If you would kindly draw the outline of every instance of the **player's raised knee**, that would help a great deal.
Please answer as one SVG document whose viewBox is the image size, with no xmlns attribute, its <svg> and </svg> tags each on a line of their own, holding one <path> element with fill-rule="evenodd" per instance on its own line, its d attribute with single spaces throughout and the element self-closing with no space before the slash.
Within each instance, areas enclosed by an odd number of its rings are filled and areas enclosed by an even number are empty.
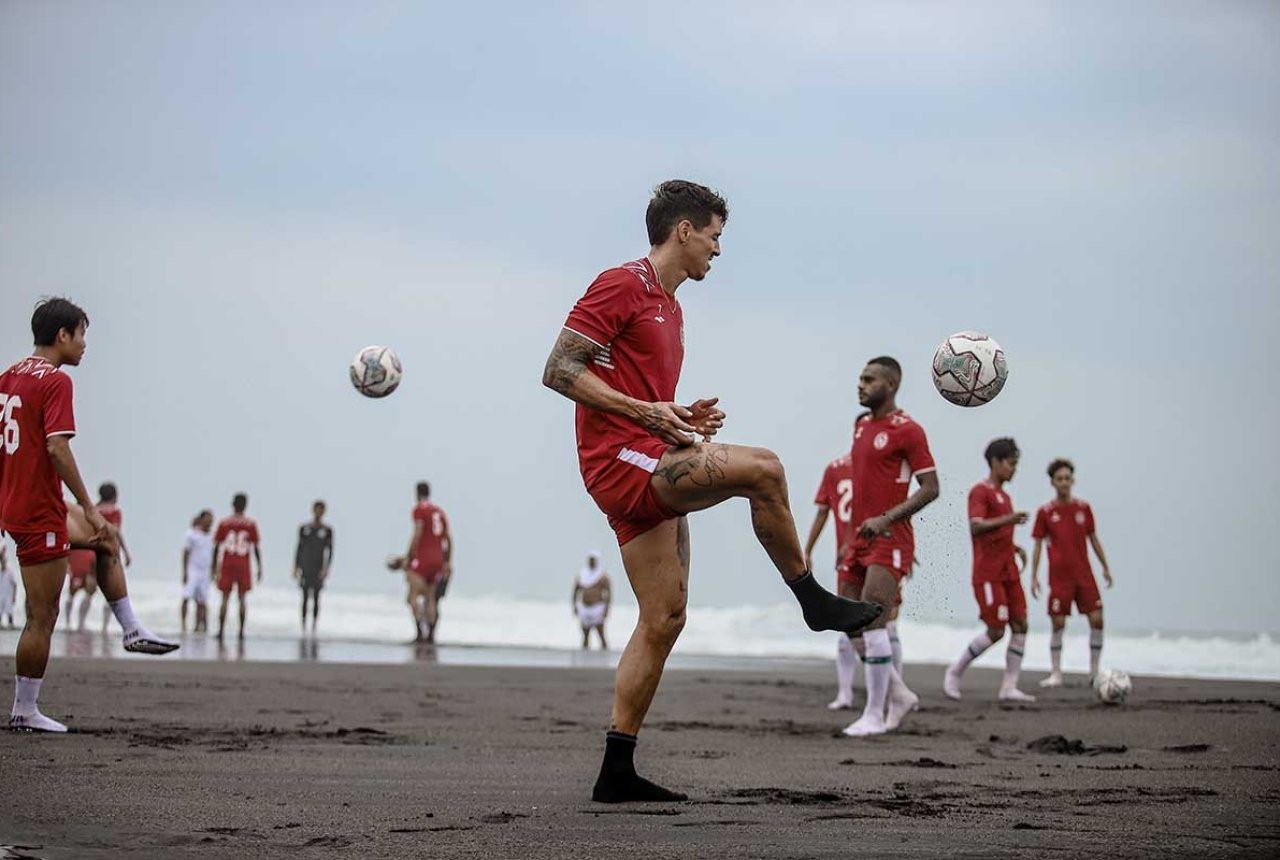
<svg viewBox="0 0 1280 860">
<path fill-rule="evenodd" d="M 752 465 L 753 475 L 758 486 L 769 489 L 785 487 L 786 480 L 784 467 L 776 453 L 769 449 L 763 448 L 751 448 Z"/>
</svg>

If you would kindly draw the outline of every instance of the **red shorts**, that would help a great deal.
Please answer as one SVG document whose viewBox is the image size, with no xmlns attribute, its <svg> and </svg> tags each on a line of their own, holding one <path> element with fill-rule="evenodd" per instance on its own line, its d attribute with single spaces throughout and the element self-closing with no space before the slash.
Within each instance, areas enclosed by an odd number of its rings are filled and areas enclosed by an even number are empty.
<svg viewBox="0 0 1280 860">
<path fill-rule="evenodd" d="M 1066 616 L 1071 614 L 1071 609 L 1073 602 L 1081 614 L 1088 614 L 1102 609 L 1103 603 L 1097 584 L 1092 575 L 1076 577 L 1064 577 L 1056 581 L 1050 576 L 1049 589 L 1048 612 L 1050 616 Z"/>
<path fill-rule="evenodd" d="M 416 556 L 410 562 L 406 569 L 407 573 L 418 577 L 430 584 L 436 583 L 441 577 L 444 565 L 437 560 L 424 560 Z"/>
<path fill-rule="evenodd" d="M 839 584 L 849 584 L 854 586 L 860 595 L 865 586 L 868 567 L 875 565 L 888 569 L 898 583 L 896 605 L 902 605 L 902 583 L 909 574 L 913 563 L 914 550 L 912 546 L 894 542 L 882 537 L 868 541 L 856 539 L 853 544 L 848 564 L 841 565 L 837 568 Z"/>
<path fill-rule="evenodd" d="M 670 447 L 660 439 L 646 438 L 632 441 L 621 447 L 616 458 L 610 461 L 596 474 L 593 484 L 587 487 L 588 492 L 607 518 L 621 546 L 665 521 L 680 516 L 662 503 L 651 485 L 652 475 L 662 455 Z"/>
<path fill-rule="evenodd" d="M 225 595 L 229 595 L 234 589 L 243 594 L 252 590 L 253 584 L 251 570 L 247 568 L 230 570 L 224 567 L 220 570 L 217 584 L 220 592 Z"/>
<path fill-rule="evenodd" d="M 96 575 L 96 553 L 90 550 L 75 549 L 70 552 L 68 566 L 70 577 L 70 589 L 74 591 L 84 588 L 88 577 Z"/>
<path fill-rule="evenodd" d="M 974 583 L 973 588 L 980 610 L 979 616 L 982 622 L 989 627 L 1001 627 L 1011 621 L 1025 621 L 1027 617 L 1027 606 L 1024 592 L 1020 580 L 1000 580 Z"/>
<path fill-rule="evenodd" d="M 32 532 L 9 532 L 16 545 L 19 565 L 32 566 L 53 561 L 68 555 L 71 551 L 65 524 L 57 530 Z"/>
</svg>

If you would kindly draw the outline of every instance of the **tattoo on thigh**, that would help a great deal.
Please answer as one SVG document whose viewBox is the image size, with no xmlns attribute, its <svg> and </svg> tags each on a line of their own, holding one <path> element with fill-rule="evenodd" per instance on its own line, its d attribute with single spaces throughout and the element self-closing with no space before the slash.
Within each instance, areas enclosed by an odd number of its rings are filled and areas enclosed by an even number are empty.
<svg viewBox="0 0 1280 860">
<path fill-rule="evenodd" d="M 673 459 L 669 464 L 656 470 L 653 475 L 663 478 L 673 487 L 677 486 L 680 480 L 687 477 L 691 483 L 698 487 L 707 488 L 714 486 L 726 478 L 725 468 L 729 459 L 729 450 L 727 446 L 718 444 L 702 444 L 687 454 Z"/>
<path fill-rule="evenodd" d="M 677 522 L 676 548 L 679 561 L 684 572 L 687 575 L 690 569 L 690 550 L 689 533 L 687 517 L 681 516 Z"/>
</svg>

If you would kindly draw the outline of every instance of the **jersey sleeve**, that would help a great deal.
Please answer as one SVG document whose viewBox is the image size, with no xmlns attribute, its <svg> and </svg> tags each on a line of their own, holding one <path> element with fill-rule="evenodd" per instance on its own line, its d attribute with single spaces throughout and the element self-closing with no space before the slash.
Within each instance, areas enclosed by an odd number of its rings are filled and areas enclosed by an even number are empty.
<svg viewBox="0 0 1280 860">
<path fill-rule="evenodd" d="M 929 448 L 924 430 L 917 424 L 912 423 L 907 429 L 903 445 L 903 453 L 914 477 L 922 473 L 936 470 L 936 465 Z"/>
<path fill-rule="evenodd" d="M 256 522 L 251 521 L 248 525 L 248 534 L 250 543 L 256 545 L 260 543 L 260 537 L 258 528 Z"/>
<path fill-rule="evenodd" d="M 630 321 L 634 313 L 639 282 L 636 275 L 621 269 L 610 269 L 598 276 L 571 311 L 565 323 L 566 328 L 593 341 L 597 346 L 604 347 L 611 343 Z"/>
<path fill-rule="evenodd" d="M 989 498 L 983 485 L 980 484 L 973 487 L 970 491 L 968 499 L 968 513 L 970 521 L 987 519 L 989 507 Z"/>
<path fill-rule="evenodd" d="M 831 490 L 832 474 L 832 470 L 829 466 L 824 472 L 816 493 L 814 500 L 815 505 L 831 507 L 831 501 L 832 494 Z"/>
<path fill-rule="evenodd" d="M 184 542 L 183 546 L 184 552 L 193 552 L 195 549 L 195 540 L 193 535 L 189 532 L 184 537 Z"/>
<path fill-rule="evenodd" d="M 1094 515 L 1091 506 L 1087 504 L 1084 505 L 1085 523 L 1084 527 L 1086 535 L 1093 535 L 1095 532 L 1095 524 Z"/>
<path fill-rule="evenodd" d="M 425 525 L 428 519 L 428 513 L 427 508 L 423 505 L 418 505 L 413 508 L 411 515 L 411 518 L 414 523 L 422 523 Z"/>
<path fill-rule="evenodd" d="M 1042 507 L 1037 510 L 1035 521 L 1033 525 L 1032 538 L 1039 540 L 1044 538 L 1048 535 L 1046 509 Z"/>
<path fill-rule="evenodd" d="M 216 544 L 223 542 L 229 533 L 228 523 L 225 520 L 219 523 L 215 531 L 214 542 Z"/>
<path fill-rule="evenodd" d="M 74 436 L 76 432 L 73 410 L 73 385 L 70 377 L 59 371 L 48 376 L 43 413 L 43 428 L 46 438 L 58 435 Z"/>
</svg>

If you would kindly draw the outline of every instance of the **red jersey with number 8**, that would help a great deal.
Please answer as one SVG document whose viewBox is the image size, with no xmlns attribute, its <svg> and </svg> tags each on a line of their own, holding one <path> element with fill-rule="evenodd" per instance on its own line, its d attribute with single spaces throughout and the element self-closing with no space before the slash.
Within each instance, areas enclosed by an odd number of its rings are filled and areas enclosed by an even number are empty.
<svg viewBox="0 0 1280 860">
<path fill-rule="evenodd" d="M 259 532 L 255 521 L 247 517 L 234 514 L 218 523 L 213 542 L 222 544 L 220 566 L 221 576 L 248 576 L 250 572 L 250 548 L 259 544 Z"/>
<path fill-rule="evenodd" d="M 65 532 L 67 511 L 62 492 L 62 483 L 46 448 L 48 438 L 59 435 L 74 436 L 73 387 L 69 376 L 43 358 L 33 356 L 19 362 L 0 375 L 0 528 L 12 533 Z"/>
<path fill-rule="evenodd" d="M 416 503 L 412 513 L 413 521 L 422 525 L 419 539 L 412 562 L 414 572 L 426 575 L 433 575 L 443 567 L 444 561 L 443 544 L 447 529 L 447 522 L 443 509 L 428 501 Z"/>
</svg>

